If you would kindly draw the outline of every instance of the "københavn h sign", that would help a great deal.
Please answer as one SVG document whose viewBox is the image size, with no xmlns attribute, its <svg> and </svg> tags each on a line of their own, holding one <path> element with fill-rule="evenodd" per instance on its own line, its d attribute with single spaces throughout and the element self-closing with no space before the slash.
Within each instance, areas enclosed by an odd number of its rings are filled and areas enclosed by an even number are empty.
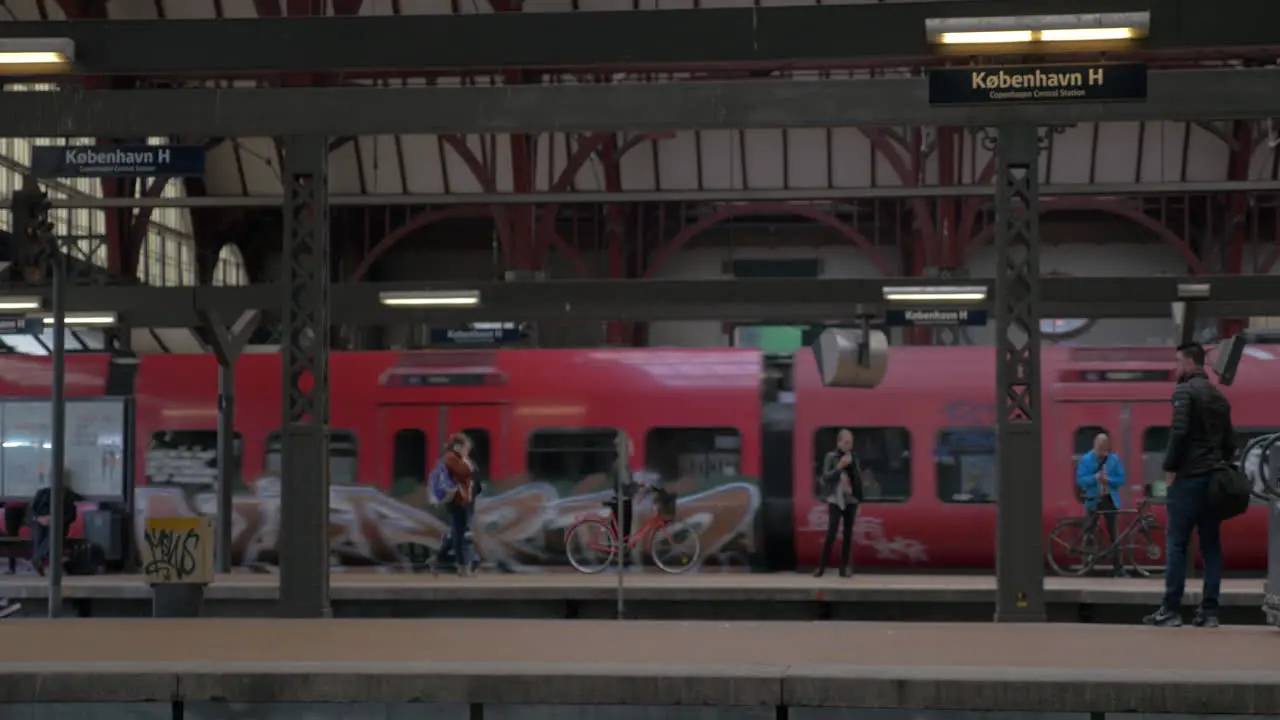
<svg viewBox="0 0 1280 720">
<path fill-rule="evenodd" d="M 1147 66 L 1139 63 L 1092 63 L 1075 65 L 1042 65 L 950 68 L 930 70 L 928 74 L 930 104 L 967 104 L 1123 101 L 1145 100 L 1147 96 Z"/>
<path fill-rule="evenodd" d="M 39 146 L 32 148 L 32 174 L 40 178 L 118 177 L 202 177 L 205 169 L 205 149 L 199 146 L 161 145 L 96 145 L 71 147 Z"/>
<path fill-rule="evenodd" d="M 905 309 L 903 310 L 886 310 L 885 317 L 885 325 L 893 327 L 948 326 L 983 326 L 987 324 L 988 318 L 988 311 L 984 309 L 975 310 L 957 309 Z"/>
</svg>

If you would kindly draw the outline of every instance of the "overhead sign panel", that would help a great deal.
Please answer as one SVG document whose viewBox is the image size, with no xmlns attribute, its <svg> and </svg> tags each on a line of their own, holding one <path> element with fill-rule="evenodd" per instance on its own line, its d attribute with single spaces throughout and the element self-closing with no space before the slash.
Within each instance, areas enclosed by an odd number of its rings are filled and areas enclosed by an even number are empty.
<svg viewBox="0 0 1280 720">
<path fill-rule="evenodd" d="M 97 145 L 68 147 L 54 146 L 38 146 L 32 148 L 32 174 L 41 178 L 114 177 L 202 177 L 205 169 L 205 149 L 199 146 L 152 145 L 132 145 L 110 146 Z"/>
<path fill-rule="evenodd" d="M 885 316 L 885 325 L 893 327 L 952 326 L 983 326 L 987 324 L 988 314 L 987 310 L 945 309 L 910 309 L 908 310 L 887 310 Z"/>
<path fill-rule="evenodd" d="M 1091 63 L 1093 64 L 947 68 L 932 70 L 928 72 L 929 102 L 936 105 L 1011 103 L 1127 101 L 1145 100 L 1147 96 L 1147 66 L 1139 63 Z"/>
</svg>

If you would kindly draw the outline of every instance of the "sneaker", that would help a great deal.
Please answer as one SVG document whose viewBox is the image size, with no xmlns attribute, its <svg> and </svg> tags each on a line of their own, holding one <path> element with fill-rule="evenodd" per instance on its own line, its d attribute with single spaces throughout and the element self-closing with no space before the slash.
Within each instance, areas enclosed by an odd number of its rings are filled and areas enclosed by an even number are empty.
<svg viewBox="0 0 1280 720">
<path fill-rule="evenodd" d="M 19 611 L 22 607 L 21 603 L 6 599 L 0 602 L 0 618 L 6 618 L 13 615 Z"/>
<path fill-rule="evenodd" d="M 1207 612 L 1203 610 L 1198 610 L 1194 618 L 1193 623 L 1194 627 L 1211 628 L 1215 628 L 1220 627 L 1220 621 L 1216 612 Z"/>
<path fill-rule="evenodd" d="M 1183 625 L 1183 620 L 1180 614 L 1166 608 L 1162 607 L 1155 612 L 1144 617 L 1143 622 L 1146 625 L 1161 627 L 1179 627 Z"/>
</svg>

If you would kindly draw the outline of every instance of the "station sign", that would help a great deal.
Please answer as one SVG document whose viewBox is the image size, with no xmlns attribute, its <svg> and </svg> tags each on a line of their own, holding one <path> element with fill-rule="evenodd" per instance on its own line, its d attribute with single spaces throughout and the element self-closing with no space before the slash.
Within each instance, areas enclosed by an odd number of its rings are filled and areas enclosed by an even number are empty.
<svg viewBox="0 0 1280 720">
<path fill-rule="evenodd" d="M 4 317 L 0 319 L 0 335 L 41 335 L 44 329 L 44 324 L 41 318 L 37 317 L 33 318 L 19 317 Z"/>
<path fill-rule="evenodd" d="M 525 329 L 521 324 L 506 322 L 480 322 L 461 328 L 432 328 L 430 332 L 430 345 L 464 345 L 473 346 L 504 345 L 522 342 L 527 336 Z"/>
<path fill-rule="evenodd" d="M 93 145 L 89 146 L 37 146 L 32 148 L 31 173 L 40 178 L 126 177 L 198 177 L 204 175 L 206 155 L 204 147 L 177 145 Z"/>
<path fill-rule="evenodd" d="M 928 72 L 929 103 L 936 105 L 966 105 L 1002 103 L 1134 101 L 1147 99 L 1147 65 L 1139 63 L 1090 63 L 1088 64 L 939 68 Z"/>
<path fill-rule="evenodd" d="M 903 310 L 887 310 L 885 316 L 885 326 L 896 327 L 962 326 L 985 326 L 988 321 L 988 310 L 954 309 L 905 309 Z"/>
</svg>

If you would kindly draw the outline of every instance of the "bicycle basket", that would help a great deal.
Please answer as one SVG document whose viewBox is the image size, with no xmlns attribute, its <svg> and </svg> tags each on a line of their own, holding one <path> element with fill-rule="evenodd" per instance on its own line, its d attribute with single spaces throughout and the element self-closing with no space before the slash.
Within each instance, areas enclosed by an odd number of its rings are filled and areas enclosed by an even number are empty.
<svg viewBox="0 0 1280 720">
<path fill-rule="evenodd" d="M 673 520 L 677 511 L 677 494 L 664 492 L 658 495 L 658 512 L 661 517 L 666 520 Z"/>
</svg>

